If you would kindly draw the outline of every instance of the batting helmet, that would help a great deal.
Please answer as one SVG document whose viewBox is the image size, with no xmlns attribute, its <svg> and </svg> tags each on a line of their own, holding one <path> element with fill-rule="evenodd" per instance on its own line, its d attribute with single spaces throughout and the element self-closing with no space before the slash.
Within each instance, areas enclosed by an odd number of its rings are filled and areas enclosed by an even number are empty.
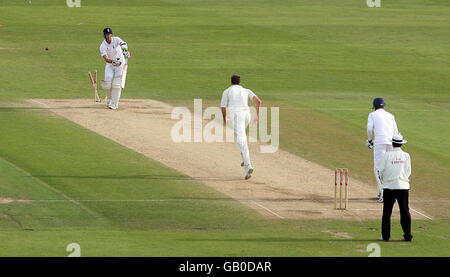
<svg viewBox="0 0 450 277">
<path fill-rule="evenodd" d="M 108 27 L 104 29 L 103 32 L 104 38 L 106 34 L 113 34 L 113 32 L 111 28 Z"/>
<path fill-rule="evenodd" d="M 384 99 L 382 98 L 375 98 L 373 101 L 373 107 L 378 108 L 376 109 L 380 108 L 384 108 L 386 104 Z"/>
</svg>

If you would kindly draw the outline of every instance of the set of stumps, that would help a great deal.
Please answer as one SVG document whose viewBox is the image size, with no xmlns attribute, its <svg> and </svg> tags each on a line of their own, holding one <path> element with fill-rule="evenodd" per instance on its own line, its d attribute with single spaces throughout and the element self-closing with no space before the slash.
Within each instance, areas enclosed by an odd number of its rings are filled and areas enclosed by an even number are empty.
<svg viewBox="0 0 450 277">
<path fill-rule="evenodd" d="M 335 171 L 335 178 L 334 199 L 334 209 L 339 210 L 346 210 L 348 206 L 348 189 L 349 179 L 348 168 L 336 168 Z M 339 202 L 338 199 L 338 184 L 339 186 Z M 338 201 L 339 203 L 339 208 L 338 205 Z M 338 181 L 339 178 L 339 183 Z M 343 188 L 344 185 L 344 190 Z"/>
</svg>

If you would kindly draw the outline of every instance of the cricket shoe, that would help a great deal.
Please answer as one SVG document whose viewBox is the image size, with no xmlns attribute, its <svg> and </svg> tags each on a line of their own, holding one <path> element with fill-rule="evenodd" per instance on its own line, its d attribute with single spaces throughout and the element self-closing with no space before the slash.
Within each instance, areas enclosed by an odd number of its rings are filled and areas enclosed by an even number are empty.
<svg viewBox="0 0 450 277">
<path fill-rule="evenodd" d="M 114 105 L 110 105 L 109 108 L 109 109 L 116 110 L 119 108 Z"/>
<path fill-rule="evenodd" d="M 252 167 L 249 166 L 246 170 L 245 180 L 249 179 L 250 177 L 251 179 L 251 175 L 253 172 L 254 171 Z"/>
<path fill-rule="evenodd" d="M 406 237 L 405 239 L 405 234 L 402 239 L 403 241 L 410 242 L 412 241 L 412 234 L 410 237 Z"/>
</svg>

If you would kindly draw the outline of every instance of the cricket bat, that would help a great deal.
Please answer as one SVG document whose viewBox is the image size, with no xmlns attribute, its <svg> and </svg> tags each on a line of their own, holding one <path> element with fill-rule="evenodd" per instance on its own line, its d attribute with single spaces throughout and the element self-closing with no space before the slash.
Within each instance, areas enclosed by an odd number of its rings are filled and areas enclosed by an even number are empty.
<svg viewBox="0 0 450 277">
<path fill-rule="evenodd" d="M 123 90 L 125 87 L 127 73 L 128 65 L 128 58 L 125 58 L 125 63 L 122 71 L 121 82 L 121 86 Z"/>
<path fill-rule="evenodd" d="M 127 73 L 128 67 L 128 58 L 126 58 L 123 54 L 123 52 L 121 46 L 119 45 L 120 46 L 116 46 L 116 57 L 123 57 L 125 61 L 124 64 L 122 71 L 121 82 L 121 88 L 124 89 L 125 87 Z"/>
</svg>

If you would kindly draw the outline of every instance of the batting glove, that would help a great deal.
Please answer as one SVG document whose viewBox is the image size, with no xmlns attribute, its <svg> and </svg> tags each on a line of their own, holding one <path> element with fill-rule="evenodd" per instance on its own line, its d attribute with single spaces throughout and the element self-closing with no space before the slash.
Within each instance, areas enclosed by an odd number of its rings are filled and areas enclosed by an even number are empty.
<svg viewBox="0 0 450 277">
<path fill-rule="evenodd" d="M 116 58 L 118 59 L 112 61 L 112 65 L 115 66 L 120 66 L 121 64 L 120 58 Z"/>
<path fill-rule="evenodd" d="M 126 43 L 124 42 L 123 42 L 120 44 L 121 46 L 122 51 L 128 51 L 128 47 Z"/>
<path fill-rule="evenodd" d="M 373 141 L 371 140 L 366 140 L 366 145 L 368 149 L 372 149 L 373 147 Z"/>
</svg>

